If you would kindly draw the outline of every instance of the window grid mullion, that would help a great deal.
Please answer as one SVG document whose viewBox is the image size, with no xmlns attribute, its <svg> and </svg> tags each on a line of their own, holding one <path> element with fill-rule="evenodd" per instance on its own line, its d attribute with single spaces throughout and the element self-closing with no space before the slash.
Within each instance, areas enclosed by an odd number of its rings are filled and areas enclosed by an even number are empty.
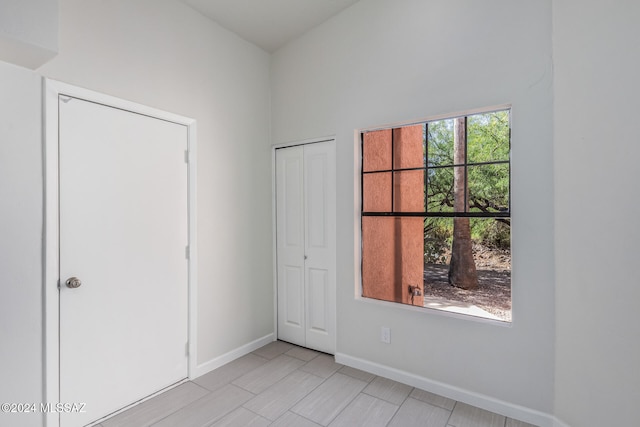
<svg viewBox="0 0 640 427">
<path fill-rule="evenodd" d="M 468 167 L 475 166 L 508 164 L 510 176 L 510 159 L 472 163 L 468 163 L 468 117 L 464 116 L 465 141 L 464 150 L 464 163 L 458 164 L 429 166 L 429 147 L 428 122 L 424 122 L 424 163 L 423 167 L 405 168 L 395 168 L 395 143 L 394 128 L 391 129 L 391 169 L 364 171 L 364 164 L 361 170 L 361 212 L 363 216 L 408 216 L 439 217 L 470 217 L 493 218 L 510 218 L 511 190 L 511 180 L 509 179 L 508 199 L 509 205 L 506 212 L 469 212 L 469 204 Z M 434 169 L 440 169 L 451 168 L 455 170 L 456 167 L 464 167 L 464 207 L 462 212 L 429 212 L 428 207 L 428 196 L 429 170 Z M 406 171 L 417 171 L 424 170 L 424 210 L 419 212 L 400 212 L 395 210 L 395 172 Z M 391 173 L 391 207 L 391 211 L 373 212 L 364 211 L 364 174 Z M 361 133 L 361 152 L 364 153 L 364 133 Z M 509 125 L 509 144 L 511 144 L 511 129 Z"/>
<path fill-rule="evenodd" d="M 511 162 L 507 160 L 503 160 L 501 161 L 492 161 L 473 163 L 452 164 L 446 165 L 423 166 L 419 167 L 409 168 L 383 169 L 380 170 L 362 171 L 362 175 L 381 173 L 409 171 L 421 170 L 432 169 L 442 169 L 458 167 L 470 166 L 470 167 L 490 165 L 503 164 L 508 164 Z"/>
<path fill-rule="evenodd" d="M 466 115 L 464 118 L 464 136 L 465 134 L 464 141 L 464 212 L 468 212 L 468 200 L 469 196 L 468 181 L 468 167 L 467 169 L 468 161 L 468 132 L 467 121 L 468 117 Z"/>
<path fill-rule="evenodd" d="M 475 218 L 510 218 L 510 212 L 422 212 L 424 211 L 416 212 L 372 212 L 366 211 L 362 212 L 362 216 L 396 217 L 432 217 L 439 218 L 437 217 L 450 218 L 460 217 Z"/>
<path fill-rule="evenodd" d="M 391 212 L 395 212 L 394 198 L 395 168 L 395 150 L 394 127 L 391 130 Z"/>
<path fill-rule="evenodd" d="M 364 212 L 364 157 L 364 142 L 365 134 L 361 132 L 360 136 L 361 140 L 361 151 L 362 155 L 361 164 L 361 172 L 360 187 L 361 185 L 360 191 L 361 201 L 360 199 L 361 207 L 361 212 Z"/>
<path fill-rule="evenodd" d="M 428 123 L 424 123 L 424 139 L 423 137 L 424 144 L 424 165 L 423 163 L 424 169 L 424 212 L 427 212 L 428 208 L 428 199 L 427 201 L 428 193 L 428 173 L 429 169 L 428 162 L 428 153 L 429 155 L 428 148 L 429 143 L 428 136 Z"/>
</svg>

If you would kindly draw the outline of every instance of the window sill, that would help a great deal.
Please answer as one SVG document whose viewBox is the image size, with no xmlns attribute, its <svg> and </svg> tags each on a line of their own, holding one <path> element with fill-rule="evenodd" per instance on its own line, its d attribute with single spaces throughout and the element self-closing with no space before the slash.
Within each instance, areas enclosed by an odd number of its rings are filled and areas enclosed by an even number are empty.
<svg viewBox="0 0 640 427">
<path fill-rule="evenodd" d="M 511 327 L 513 322 L 504 321 L 474 305 L 466 305 L 458 302 L 425 297 L 425 306 L 423 307 L 409 305 L 395 302 L 380 300 L 360 296 L 356 296 L 354 300 L 367 304 L 372 304 L 384 307 L 411 311 L 428 315 L 444 316 L 444 317 L 505 327 Z"/>
</svg>

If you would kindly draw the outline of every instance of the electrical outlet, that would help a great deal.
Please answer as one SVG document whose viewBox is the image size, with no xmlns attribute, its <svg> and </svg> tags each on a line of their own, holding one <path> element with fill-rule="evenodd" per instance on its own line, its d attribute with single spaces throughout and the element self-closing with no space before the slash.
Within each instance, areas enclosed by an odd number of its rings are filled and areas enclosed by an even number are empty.
<svg viewBox="0 0 640 427">
<path fill-rule="evenodd" d="M 381 342 L 389 344 L 390 342 L 390 328 L 386 327 L 381 327 L 381 331 L 380 340 Z"/>
</svg>

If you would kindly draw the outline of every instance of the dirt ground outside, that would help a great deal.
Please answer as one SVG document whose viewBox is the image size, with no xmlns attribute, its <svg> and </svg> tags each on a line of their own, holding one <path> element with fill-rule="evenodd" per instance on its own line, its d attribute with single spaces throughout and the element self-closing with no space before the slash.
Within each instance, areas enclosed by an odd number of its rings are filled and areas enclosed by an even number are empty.
<svg viewBox="0 0 640 427">
<path fill-rule="evenodd" d="M 457 303 L 474 305 L 494 315 L 504 321 L 511 322 L 511 292 L 510 253 L 506 251 L 498 251 L 476 247 L 474 250 L 479 286 L 476 290 L 466 290 L 452 286 L 448 281 L 448 264 L 425 264 L 424 281 L 425 304 L 429 297 L 446 300 Z"/>
</svg>

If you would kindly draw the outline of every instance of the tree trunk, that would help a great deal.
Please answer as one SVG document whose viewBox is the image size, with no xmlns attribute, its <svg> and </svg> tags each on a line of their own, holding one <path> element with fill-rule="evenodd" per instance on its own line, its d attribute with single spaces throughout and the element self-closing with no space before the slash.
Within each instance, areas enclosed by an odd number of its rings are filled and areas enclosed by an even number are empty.
<svg viewBox="0 0 640 427">
<path fill-rule="evenodd" d="M 448 278 L 451 285 L 465 289 L 475 289 L 478 285 L 477 273 L 473 257 L 469 218 L 459 218 L 455 217 L 454 222 L 453 240 Z M 464 167 L 454 167 L 454 212 L 467 212 L 468 194 L 466 171 Z M 466 164 L 466 117 L 454 119 L 454 164 Z"/>
</svg>

